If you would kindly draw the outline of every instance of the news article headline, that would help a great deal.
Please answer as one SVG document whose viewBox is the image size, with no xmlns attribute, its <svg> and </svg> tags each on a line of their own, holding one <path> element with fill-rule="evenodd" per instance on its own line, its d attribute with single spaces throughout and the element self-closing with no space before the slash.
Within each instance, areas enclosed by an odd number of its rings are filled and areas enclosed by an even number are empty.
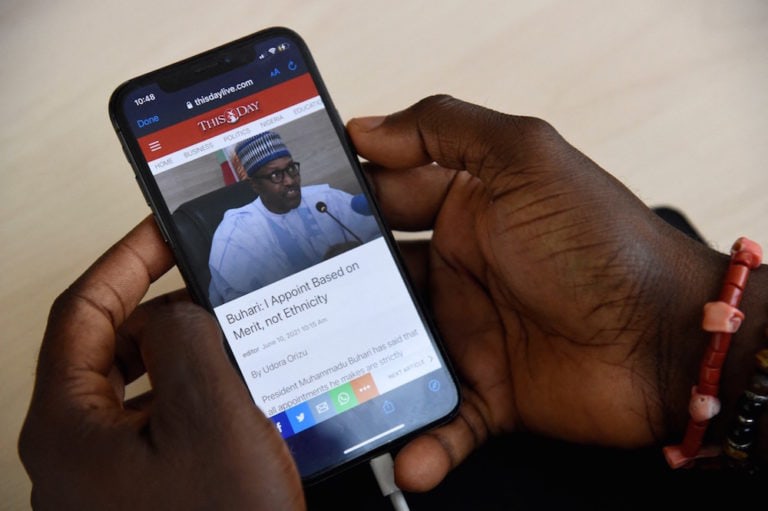
<svg viewBox="0 0 768 511">
<path fill-rule="evenodd" d="M 360 269 L 359 263 L 355 262 L 345 266 L 340 266 L 334 271 L 315 276 L 300 284 L 257 301 L 253 301 L 249 306 L 240 308 L 238 311 L 225 314 L 225 319 L 228 325 L 233 326 L 233 336 L 235 340 L 243 339 L 257 332 L 263 331 L 289 318 L 293 318 L 302 313 L 320 306 L 329 305 L 328 293 L 319 293 L 317 289 L 342 278 Z M 236 327 L 244 322 L 249 324 Z"/>
</svg>

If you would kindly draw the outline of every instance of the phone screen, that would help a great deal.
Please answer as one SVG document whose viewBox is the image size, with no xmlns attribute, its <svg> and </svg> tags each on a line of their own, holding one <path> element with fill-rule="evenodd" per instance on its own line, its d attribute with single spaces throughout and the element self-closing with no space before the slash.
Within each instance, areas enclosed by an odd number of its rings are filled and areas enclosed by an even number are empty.
<svg viewBox="0 0 768 511">
<path fill-rule="evenodd" d="M 287 443 L 306 482 L 366 458 L 413 433 L 447 419 L 458 409 L 458 389 L 435 335 L 406 278 L 392 238 L 384 226 L 338 117 L 304 41 L 290 30 L 275 27 L 129 81 L 116 90 L 110 102 L 110 115 L 141 187 L 193 295 L 214 313 L 223 331 L 229 353 L 258 407 L 268 416 Z"/>
</svg>

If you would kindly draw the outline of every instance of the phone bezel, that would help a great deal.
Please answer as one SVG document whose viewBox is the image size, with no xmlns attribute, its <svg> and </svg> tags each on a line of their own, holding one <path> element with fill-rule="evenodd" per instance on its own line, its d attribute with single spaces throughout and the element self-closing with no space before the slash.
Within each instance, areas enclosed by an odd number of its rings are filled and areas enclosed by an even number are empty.
<svg viewBox="0 0 768 511">
<path fill-rule="evenodd" d="M 311 485 L 387 451 L 399 448 L 403 443 L 424 431 L 449 421 L 457 415 L 461 401 L 461 394 L 457 378 L 437 329 L 422 299 L 416 291 L 391 230 L 386 224 L 369 183 L 365 176 L 357 154 L 329 94 L 324 81 L 304 39 L 294 31 L 285 27 L 270 27 L 125 81 L 115 89 L 110 98 L 108 107 L 110 120 L 134 172 L 139 186 L 166 241 L 174 254 L 180 272 L 194 301 L 212 311 L 206 288 L 202 289 L 194 276 L 178 241 L 180 236 L 161 192 L 122 111 L 123 99 L 132 91 L 160 81 L 172 81 L 180 73 L 185 75 L 184 86 L 200 82 L 235 68 L 224 64 L 238 65 L 238 61 L 223 62 L 226 56 L 244 48 L 251 48 L 259 42 L 277 37 L 285 37 L 295 42 L 312 77 L 338 139 L 356 175 L 381 230 L 389 250 L 422 322 L 429 330 L 429 334 L 444 363 L 445 370 L 453 385 L 456 398 L 455 405 L 449 412 L 411 432 L 394 438 L 388 443 L 354 458 L 309 476 L 301 476 L 304 485 Z M 223 341 L 228 356 L 234 368 L 245 383 L 244 377 L 227 342 Z M 202 72 L 195 73 L 202 66 Z"/>
</svg>

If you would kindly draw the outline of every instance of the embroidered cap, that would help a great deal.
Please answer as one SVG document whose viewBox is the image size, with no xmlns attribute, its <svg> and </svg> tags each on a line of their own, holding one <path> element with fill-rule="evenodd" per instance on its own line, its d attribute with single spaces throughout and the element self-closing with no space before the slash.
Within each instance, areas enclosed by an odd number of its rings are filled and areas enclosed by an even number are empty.
<svg viewBox="0 0 768 511">
<path fill-rule="evenodd" d="M 235 149 L 236 153 L 248 175 L 250 177 L 262 166 L 278 158 L 291 156 L 285 144 L 277 133 L 271 131 L 267 131 L 238 143 Z"/>
</svg>

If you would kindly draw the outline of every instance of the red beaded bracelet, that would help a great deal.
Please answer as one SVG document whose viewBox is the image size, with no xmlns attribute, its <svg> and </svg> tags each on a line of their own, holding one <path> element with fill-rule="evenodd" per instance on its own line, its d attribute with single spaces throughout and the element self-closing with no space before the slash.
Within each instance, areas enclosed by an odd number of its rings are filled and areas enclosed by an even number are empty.
<svg viewBox="0 0 768 511">
<path fill-rule="evenodd" d="M 744 314 L 738 309 L 749 272 L 759 267 L 762 260 L 762 249 L 758 244 L 742 236 L 732 245 L 730 262 L 718 301 L 705 304 L 702 328 L 713 335 L 701 363 L 698 384 L 693 386 L 689 406 L 690 417 L 683 441 L 678 445 L 666 446 L 663 450 L 667 461 L 673 469 L 689 465 L 697 458 L 719 455 L 720 447 L 702 448 L 703 440 L 709 422 L 720 410 L 720 402 L 718 398 L 719 384 L 722 369 L 730 344 L 732 334 L 738 330 L 744 318 Z"/>
</svg>

